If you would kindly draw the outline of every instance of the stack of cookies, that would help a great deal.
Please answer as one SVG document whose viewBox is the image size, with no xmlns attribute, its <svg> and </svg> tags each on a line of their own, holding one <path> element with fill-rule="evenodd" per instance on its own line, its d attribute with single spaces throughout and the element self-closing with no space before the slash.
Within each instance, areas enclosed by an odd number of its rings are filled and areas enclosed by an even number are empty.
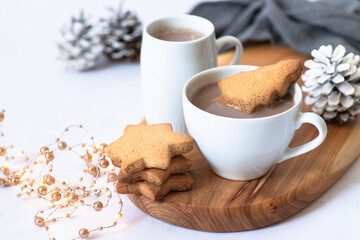
<svg viewBox="0 0 360 240">
<path fill-rule="evenodd" d="M 130 125 L 126 127 L 123 136 L 106 148 L 106 153 L 111 159 L 114 165 L 120 168 L 116 189 L 118 193 L 125 194 L 141 194 L 153 200 L 158 201 L 165 197 L 170 191 L 187 191 L 191 189 L 193 185 L 193 181 L 188 171 L 191 166 L 191 161 L 187 159 L 182 155 L 192 150 L 194 144 L 192 138 L 172 131 L 171 124 L 156 124 L 154 125 Z"/>
</svg>

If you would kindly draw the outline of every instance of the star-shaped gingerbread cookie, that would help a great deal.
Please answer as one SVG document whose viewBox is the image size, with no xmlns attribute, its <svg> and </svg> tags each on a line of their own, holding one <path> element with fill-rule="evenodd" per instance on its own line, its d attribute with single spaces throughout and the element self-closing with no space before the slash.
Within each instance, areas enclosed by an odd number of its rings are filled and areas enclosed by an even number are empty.
<svg viewBox="0 0 360 240">
<path fill-rule="evenodd" d="M 153 184 L 158 185 L 162 185 L 168 178 L 174 174 L 177 174 L 187 172 L 190 168 L 192 164 L 191 160 L 187 159 L 181 155 L 177 155 L 171 159 L 171 163 L 167 169 L 157 169 L 153 168 L 145 169 L 127 176 L 120 170 L 118 177 L 118 182 L 129 182 L 146 181 Z"/>
<path fill-rule="evenodd" d="M 169 167 L 171 158 L 176 155 L 180 155 L 188 152 L 193 149 L 193 140 L 191 137 L 178 133 L 173 132 L 172 129 L 171 124 L 167 124 L 163 123 L 164 124 L 144 125 L 146 124 L 138 125 L 130 125 L 125 128 L 123 136 L 105 148 L 106 153 L 111 159 L 114 165 L 121 167 L 122 171 L 125 175 L 129 175 L 132 173 L 140 171 L 145 168 L 153 168 L 166 169 Z"/>
<path fill-rule="evenodd" d="M 232 107 L 242 112 L 248 113 L 252 113 L 264 107 L 270 107 L 276 100 L 281 98 L 285 95 L 290 84 L 296 82 L 300 76 L 302 69 L 302 65 L 300 61 L 296 59 L 291 59 L 287 60 L 281 61 L 276 64 L 262 67 L 252 71 L 241 72 L 235 75 L 223 79 L 217 82 L 222 94 L 219 99 L 220 103 L 226 106 Z"/>
<path fill-rule="evenodd" d="M 176 174 L 171 176 L 163 185 L 159 186 L 150 183 L 145 181 L 141 181 L 132 183 L 126 183 L 118 182 L 116 186 L 116 191 L 121 194 L 141 194 L 155 201 L 159 201 L 172 191 L 187 191 L 192 189 L 194 182 L 192 178 L 189 173 L 183 173 L 181 174 Z"/>
</svg>

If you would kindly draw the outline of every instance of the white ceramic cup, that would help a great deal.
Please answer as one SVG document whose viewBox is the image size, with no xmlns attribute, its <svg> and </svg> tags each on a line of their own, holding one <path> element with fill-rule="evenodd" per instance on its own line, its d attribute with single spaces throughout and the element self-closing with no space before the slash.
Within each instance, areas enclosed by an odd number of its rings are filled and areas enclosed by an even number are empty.
<svg viewBox="0 0 360 240">
<path fill-rule="evenodd" d="M 213 171 L 218 175 L 225 178 L 235 180 L 248 180 L 257 178 L 268 172 L 272 165 L 302 154 L 312 150 L 320 145 L 326 137 L 327 131 L 326 123 L 321 117 L 314 113 L 301 113 L 302 93 L 300 87 L 296 84 L 291 85 L 289 90 L 293 96 L 295 104 L 292 108 L 278 114 L 266 117 L 245 119 L 231 118 L 215 115 L 200 109 L 191 103 L 193 97 L 197 90 L 210 83 L 215 83 L 222 79 L 243 71 L 255 70 L 257 67 L 253 66 L 239 65 L 213 68 L 202 72 L 194 76 L 185 84 L 183 92 L 183 102 L 185 121 L 189 132 L 196 142 L 201 152 L 209 163 Z M 292 148 L 288 147 L 296 130 L 304 123 L 309 123 L 315 126 L 319 130 L 319 135 L 313 140 L 298 147 Z"/>
<path fill-rule="evenodd" d="M 217 66 L 217 53 L 220 48 L 226 44 L 234 44 L 236 48 L 236 52 L 231 64 L 238 64 L 242 55 L 243 47 L 239 40 L 231 36 L 225 36 L 215 40 L 214 26 L 211 22 L 201 17 L 189 15 L 180 15 L 180 16 L 164 18 L 154 21 L 146 26 L 143 35 L 141 54 L 141 68 L 142 90 L 143 100 L 146 120 L 149 124 L 160 123 L 171 123 L 174 131 L 181 133 L 186 133 L 185 125 L 182 108 L 182 90 L 185 83 L 190 77 L 204 70 Z M 204 36 L 195 40 L 178 42 L 161 40 L 153 36 L 157 31 L 164 27 L 189 28 L 195 30 L 204 34 Z"/>
</svg>

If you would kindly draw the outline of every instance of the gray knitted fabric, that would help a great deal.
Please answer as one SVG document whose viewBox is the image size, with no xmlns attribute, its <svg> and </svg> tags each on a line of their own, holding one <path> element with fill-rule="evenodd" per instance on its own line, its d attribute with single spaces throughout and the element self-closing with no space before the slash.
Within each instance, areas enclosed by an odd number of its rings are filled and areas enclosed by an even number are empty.
<svg viewBox="0 0 360 240">
<path fill-rule="evenodd" d="M 260 42 L 269 41 L 275 45 L 287 45 L 304 54 L 309 55 L 312 49 L 316 49 L 321 45 L 326 44 L 330 44 L 334 46 L 341 44 L 345 46 L 347 51 L 360 54 L 360 1 L 354 0 L 329 0 L 317 2 L 310 2 L 303 0 L 238 0 L 234 1 L 204 2 L 195 7 L 191 12 L 191 14 L 205 17 L 214 23 L 217 37 L 225 35 L 233 35 L 239 38 L 243 42 Z"/>
</svg>

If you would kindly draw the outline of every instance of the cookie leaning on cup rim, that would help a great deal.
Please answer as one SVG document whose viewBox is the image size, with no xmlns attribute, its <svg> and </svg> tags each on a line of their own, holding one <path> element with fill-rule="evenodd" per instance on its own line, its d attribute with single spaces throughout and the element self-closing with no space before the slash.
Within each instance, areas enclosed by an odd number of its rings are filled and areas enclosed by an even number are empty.
<svg viewBox="0 0 360 240">
<path fill-rule="evenodd" d="M 278 99 L 282 98 L 286 93 L 291 83 L 295 83 L 300 76 L 302 71 L 302 63 L 297 59 L 290 59 L 288 60 L 284 60 L 272 65 L 261 67 L 255 70 L 243 72 L 234 75 L 223 79 L 218 82 L 218 85 L 222 94 L 219 99 L 219 102 L 225 106 L 232 107 L 242 112 L 248 113 L 252 113 L 264 107 L 268 108 Z"/>
</svg>

